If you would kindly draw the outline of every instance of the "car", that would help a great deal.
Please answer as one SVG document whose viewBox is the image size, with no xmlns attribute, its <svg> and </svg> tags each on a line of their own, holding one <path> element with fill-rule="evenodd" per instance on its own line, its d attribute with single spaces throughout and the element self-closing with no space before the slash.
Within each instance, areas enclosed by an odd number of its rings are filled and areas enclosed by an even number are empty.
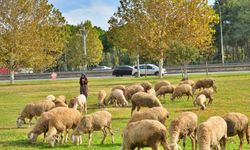
<svg viewBox="0 0 250 150">
<path fill-rule="evenodd" d="M 154 75 L 158 76 L 159 74 L 159 67 L 153 64 L 141 64 L 139 65 L 140 69 L 140 75 Z M 134 66 L 132 71 L 132 75 L 135 76 L 139 75 L 138 74 L 138 71 L 137 66 Z M 165 70 L 163 67 L 162 74 L 163 75 L 167 74 L 166 68 Z"/>
<path fill-rule="evenodd" d="M 96 71 L 109 70 L 113 69 L 111 67 L 103 66 L 98 66 L 92 70 Z"/>
<path fill-rule="evenodd" d="M 133 68 L 134 67 L 130 66 L 126 65 L 128 66 L 121 66 L 115 67 L 112 73 L 112 75 L 119 76 L 127 75 L 131 75 L 132 73 Z"/>
<path fill-rule="evenodd" d="M 19 74 L 29 74 L 33 73 L 33 68 L 20 68 L 14 73 Z"/>
</svg>

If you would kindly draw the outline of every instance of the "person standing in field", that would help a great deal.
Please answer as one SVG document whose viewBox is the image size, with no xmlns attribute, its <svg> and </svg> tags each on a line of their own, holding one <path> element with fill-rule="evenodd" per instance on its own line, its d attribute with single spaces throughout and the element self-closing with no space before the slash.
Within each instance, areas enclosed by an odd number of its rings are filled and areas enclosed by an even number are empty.
<svg viewBox="0 0 250 150">
<path fill-rule="evenodd" d="M 88 81 L 87 76 L 83 73 L 82 72 L 79 83 L 80 85 L 80 94 L 84 94 L 86 97 L 87 99 L 88 95 Z"/>
</svg>

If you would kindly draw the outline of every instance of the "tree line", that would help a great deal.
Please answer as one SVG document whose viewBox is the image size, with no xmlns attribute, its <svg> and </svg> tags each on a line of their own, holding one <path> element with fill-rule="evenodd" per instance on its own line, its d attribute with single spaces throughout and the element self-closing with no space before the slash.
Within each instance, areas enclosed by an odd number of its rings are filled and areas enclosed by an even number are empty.
<svg viewBox="0 0 250 150">
<path fill-rule="evenodd" d="M 250 50 L 249 44 L 250 38 L 250 30 L 249 26 L 250 22 L 250 1 L 240 0 L 218 0 L 213 6 L 209 6 L 206 0 L 194 0 L 190 1 L 182 0 L 159 0 L 155 1 L 145 0 L 121 0 L 117 10 L 108 22 L 111 25 L 108 31 L 92 25 L 91 21 L 87 20 L 78 25 L 69 25 L 59 10 L 54 8 L 47 0 L 1 0 L 0 5 L 0 68 L 6 68 L 11 69 L 10 78 L 13 83 L 14 77 L 14 71 L 18 68 L 33 68 L 35 72 L 40 72 L 58 70 L 70 71 L 81 70 L 86 63 L 89 68 L 99 65 L 113 66 L 124 65 L 133 65 L 141 63 L 153 63 L 158 64 L 161 68 L 165 65 L 181 65 L 184 69 L 186 77 L 187 75 L 186 68 L 189 63 L 206 63 L 212 61 L 219 63 L 221 59 L 219 18 L 220 16 L 222 20 L 225 57 L 225 62 L 249 62 Z M 88 31 L 87 42 L 87 56 L 84 55 L 83 44 L 83 38 L 79 30 L 84 27 Z M 218 16 L 220 7 L 222 15 Z"/>
</svg>

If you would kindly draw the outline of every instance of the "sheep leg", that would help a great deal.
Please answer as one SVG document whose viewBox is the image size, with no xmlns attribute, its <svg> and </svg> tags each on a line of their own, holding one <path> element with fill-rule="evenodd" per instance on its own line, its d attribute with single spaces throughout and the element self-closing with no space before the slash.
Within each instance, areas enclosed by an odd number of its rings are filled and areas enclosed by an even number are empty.
<svg viewBox="0 0 250 150">
<path fill-rule="evenodd" d="M 84 103 L 84 110 L 86 114 L 87 112 L 87 103 Z"/>
<path fill-rule="evenodd" d="M 29 120 L 29 126 L 27 127 L 31 127 L 31 123 L 32 119 L 31 117 Z"/>
<path fill-rule="evenodd" d="M 67 129 L 66 131 L 66 135 L 65 136 L 64 143 L 67 143 L 68 139 L 68 135 L 69 131 Z"/>
<path fill-rule="evenodd" d="M 190 137 L 192 144 L 192 150 L 193 150 L 197 149 L 195 148 L 196 144 L 195 136 L 194 133 L 195 135 L 194 131 L 191 135 L 190 133 Z"/>
<path fill-rule="evenodd" d="M 140 110 L 140 106 L 137 106 L 137 111 L 139 111 Z"/>
<path fill-rule="evenodd" d="M 222 137 L 222 139 L 220 141 L 220 142 L 219 146 L 223 148 L 221 149 L 224 150 L 226 149 L 226 136 Z"/>
<path fill-rule="evenodd" d="M 88 146 L 89 148 L 92 143 L 92 133 L 93 132 L 89 131 L 89 139 Z"/>
<path fill-rule="evenodd" d="M 46 143 L 46 132 L 44 132 L 44 138 L 43 142 Z"/>
<path fill-rule="evenodd" d="M 168 144 L 167 143 L 165 139 L 164 138 L 161 142 L 161 144 L 164 150 L 169 150 Z"/>
<path fill-rule="evenodd" d="M 111 128 L 109 127 L 108 126 L 108 130 L 111 135 L 112 140 L 112 144 L 114 144 L 114 135 Z"/>
<path fill-rule="evenodd" d="M 243 132 L 238 131 L 238 136 L 240 140 L 239 150 L 242 150 L 243 143 L 244 141 L 244 137 Z"/>
<path fill-rule="evenodd" d="M 102 130 L 103 134 L 103 138 L 101 142 L 101 144 L 103 144 L 107 135 L 107 133 L 105 129 L 105 126 Z"/>
<path fill-rule="evenodd" d="M 132 104 L 131 115 L 132 116 L 134 109 L 135 111 L 136 106 Z"/>
<path fill-rule="evenodd" d="M 183 140 L 183 150 L 185 150 L 186 144 L 186 135 L 184 135 Z"/>
<path fill-rule="evenodd" d="M 82 135 L 79 136 L 80 140 L 79 138 L 79 144 L 82 144 Z"/>
<path fill-rule="evenodd" d="M 151 150 L 158 150 L 158 145 L 156 144 L 154 146 L 153 144 L 151 148 L 153 149 Z"/>
</svg>

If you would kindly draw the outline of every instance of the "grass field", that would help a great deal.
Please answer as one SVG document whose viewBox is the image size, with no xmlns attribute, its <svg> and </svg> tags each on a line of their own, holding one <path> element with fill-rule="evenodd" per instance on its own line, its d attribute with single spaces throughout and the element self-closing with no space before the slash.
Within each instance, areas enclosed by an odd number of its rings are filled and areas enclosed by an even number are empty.
<svg viewBox="0 0 250 150">
<path fill-rule="evenodd" d="M 16 126 L 16 119 L 26 103 L 38 100 L 45 98 L 48 94 L 61 95 L 65 95 L 68 100 L 79 93 L 79 87 L 78 80 L 45 80 L 41 81 L 17 81 L 14 86 L 7 83 L 0 83 L 0 149 L 48 149 L 46 148 L 55 149 L 91 149 L 95 150 L 99 149 L 110 150 L 115 150 L 120 149 L 122 139 L 121 136 L 122 131 L 130 116 L 130 108 L 117 108 L 110 106 L 107 110 L 113 114 L 113 128 L 115 136 L 115 144 L 111 145 L 111 137 L 108 135 L 104 145 L 99 144 L 101 140 L 102 136 L 101 132 L 94 132 L 93 137 L 93 145 L 89 148 L 87 148 L 87 135 L 83 135 L 83 144 L 79 146 L 76 146 L 69 142 L 63 145 L 52 148 L 46 143 L 42 143 L 43 137 L 41 134 L 36 144 L 32 145 L 28 143 L 27 134 L 31 129 L 25 124 L 23 128 L 17 129 Z M 222 115 L 230 111 L 245 113 L 249 118 L 250 114 L 250 74 L 244 73 L 240 74 L 215 74 L 209 76 L 215 79 L 218 91 L 214 96 L 214 101 L 212 105 L 209 105 L 205 111 L 197 110 L 199 109 L 193 107 L 192 100 L 187 101 L 185 97 L 179 100 L 172 102 L 170 100 L 170 95 L 165 99 L 161 99 L 162 104 L 167 108 L 170 113 L 170 117 L 166 122 L 167 129 L 170 123 L 170 122 L 175 116 L 184 111 L 194 111 L 199 117 L 199 122 L 205 121 L 208 117 L 216 115 Z M 111 87 L 118 84 L 126 85 L 144 81 L 145 80 L 155 83 L 159 79 L 156 77 L 131 78 L 125 77 L 123 78 L 89 78 L 89 84 L 88 113 L 94 112 L 98 110 L 96 105 L 97 101 L 97 94 L 100 89 L 110 91 Z M 227 145 L 227 150 L 237 150 L 239 143 L 238 137 L 228 138 Z M 169 80 L 172 84 L 177 84 L 181 78 L 181 76 L 166 76 L 165 79 Z M 205 78 L 205 75 L 191 75 L 190 78 L 197 81 L 200 78 Z M 243 150 L 250 150 L 250 148 L 245 139 Z M 187 150 L 191 150 L 191 144 L 188 140 L 187 146 Z M 36 122 L 33 119 L 33 124 Z"/>
</svg>

